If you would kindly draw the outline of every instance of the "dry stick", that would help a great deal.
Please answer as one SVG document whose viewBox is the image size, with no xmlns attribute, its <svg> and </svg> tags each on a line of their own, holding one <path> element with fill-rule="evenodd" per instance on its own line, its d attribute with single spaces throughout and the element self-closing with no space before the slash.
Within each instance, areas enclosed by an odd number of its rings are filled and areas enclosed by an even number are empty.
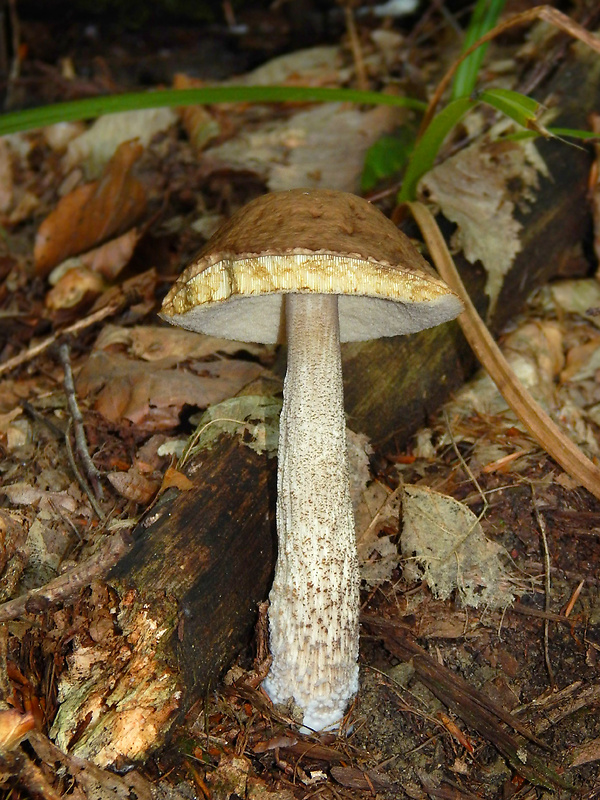
<svg viewBox="0 0 600 800">
<path fill-rule="evenodd" d="M 480 38 L 452 64 L 441 80 L 432 96 L 422 121 L 419 136 L 426 130 L 444 93 L 449 85 L 459 65 L 482 44 L 488 42 L 512 27 L 521 25 L 539 19 L 543 20 L 574 37 L 600 53 L 600 39 L 566 15 L 549 5 L 541 5 L 524 12 L 513 15 Z"/>
<path fill-rule="evenodd" d="M 101 475 L 93 462 L 89 453 L 82 415 L 77 401 L 70 359 L 70 346 L 65 342 L 58 349 L 59 356 L 64 372 L 64 388 L 73 424 L 77 452 L 80 458 L 87 476 L 91 483 L 94 490 L 95 497 L 99 500 L 103 498 L 103 493 L 101 483 Z"/>
<path fill-rule="evenodd" d="M 76 463 L 70 440 L 70 425 L 65 433 L 38 412 L 29 402 L 25 401 L 22 405 L 24 411 L 31 417 L 46 427 L 60 440 L 64 442 L 69 464 L 79 486 L 87 497 L 93 510 L 101 521 L 105 519 L 105 514 L 99 506 L 87 482 L 81 473 Z"/>
<path fill-rule="evenodd" d="M 98 552 L 82 564 L 49 582 L 45 586 L 32 590 L 25 594 L 12 600 L 0 605 L 0 623 L 16 619 L 27 613 L 37 613 L 52 604 L 65 601 L 77 595 L 81 589 L 89 585 L 93 580 L 103 577 L 107 572 L 131 547 L 132 539 L 128 532 L 112 533 L 104 545 Z"/>
<path fill-rule="evenodd" d="M 70 424 L 69 424 L 63 438 L 70 467 L 81 489 L 87 497 L 94 512 L 100 520 L 104 521 L 106 517 L 99 505 L 87 482 L 81 473 L 77 465 L 71 444 L 70 437 Z"/>
<path fill-rule="evenodd" d="M 574 606 L 578 599 L 585 583 L 585 579 L 582 579 L 577 586 L 571 596 L 568 602 L 564 612 L 564 617 L 567 618 L 569 617 L 572 611 Z"/>
<path fill-rule="evenodd" d="M 534 486 L 531 483 L 532 502 L 537 523 L 541 534 L 544 558 L 545 586 L 545 611 L 550 613 L 551 583 L 551 567 L 545 522 L 538 507 L 536 499 Z M 549 618 L 544 618 L 544 658 L 546 667 L 552 688 L 556 687 L 555 675 L 551 664 L 549 652 Z"/>
<path fill-rule="evenodd" d="M 368 79 L 361 46 L 352 9 L 349 4 L 344 4 L 344 8 L 345 20 L 348 34 L 355 67 L 358 88 L 364 91 L 368 89 Z"/>
<path fill-rule="evenodd" d="M 121 308 L 121 303 L 117 304 L 110 304 L 58 332 L 53 334 L 27 350 L 22 352 L 0 365 L 0 376 L 30 361 L 50 348 L 60 337 L 77 333 L 114 314 Z"/>
<path fill-rule="evenodd" d="M 464 335 L 477 358 L 487 372 L 510 407 L 536 441 L 561 467 L 600 500 L 600 469 L 588 459 L 578 447 L 565 435 L 520 382 L 475 309 L 457 271 L 442 234 L 429 209 L 420 202 L 407 203 L 420 228 L 434 262 L 441 276 L 450 287 L 463 301 L 465 309 L 458 318 Z"/>
</svg>

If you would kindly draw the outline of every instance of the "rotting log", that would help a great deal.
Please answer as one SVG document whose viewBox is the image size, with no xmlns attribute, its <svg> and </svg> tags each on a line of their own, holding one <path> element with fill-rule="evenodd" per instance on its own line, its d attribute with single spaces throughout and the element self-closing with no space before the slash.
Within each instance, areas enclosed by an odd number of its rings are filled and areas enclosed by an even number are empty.
<svg viewBox="0 0 600 800">
<path fill-rule="evenodd" d="M 474 360 L 456 322 L 412 336 L 343 345 L 343 364 L 346 406 L 350 428 L 367 435 L 376 449 L 390 453 L 402 449 L 413 433 L 425 424 L 429 415 L 460 387 L 473 370 Z M 522 249 L 505 279 L 494 313 L 489 323 L 492 332 L 497 334 L 509 320 L 519 312 L 531 291 L 559 273 L 568 254 L 582 242 L 591 229 L 591 213 L 587 195 L 589 170 L 592 158 L 591 150 L 573 146 L 557 140 L 539 140 L 536 144 L 552 177 L 540 179 L 540 186 L 527 210 L 517 215 L 523 227 L 521 234 Z M 575 52 L 536 95 L 543 104 L 551 97 L 551 105 L 561 110 L 552 126 L 588 129 L 587 115 L 596 108 L 600 89 L 600 57 L 577 44 Z M 485 275 L 480 265 L 471 265 L 463 257 L 455 259 L 477 309 L 485 311 L 488 302 L 484 293 Z M 448 233 L 451 226 L 442 218 L 438 219 L 441 229 Z"/>
<path fill-rule="evenodd" d="M 223 435 L 196 458 L 189 473 L 195 488 L 185 492 L 169 490 L 136 530 L 134 547 L 109 574 L 111 612 L 121 645 L 91 675 L 85 688 L 74 677 L 71 692 L 65 684 L 53 735 L 61 746 L 104 765 L 136 760 L 162 743 L 178 716 L 209 689 L 251 638 L 258 602 L 267 596 L 275 559 L 274 511 L 275 503 L 275 461 L 248 448 L 235 437 Z M 415 336 L 344 345 L 344 378 L 349 427 L 367 434 L 375 447 L 388 452 L 401 447 L 473 369 L 474 362 L 456 324 L 449 324 Z M 562 264 L 561 256 L 579 244 L 591 225 L 586 196 L 590 153 L 555 141 L 542 141 L 539 146 L 553 179 L 542 181 L 536 197 L 521 218 L 523 248 L 507 277 L 490 327 L 497 333 L 520 309 L 531 290 L 557 273 Z M 595 105 L 600 85 L 600 62 L 584 54 L 561 68 L 546 89 L 563 111 L 554 124 L 584 128 L 586 116 Z M 483 269 L 456 259 L 478 309 L 486 310 Z"/>
<path fill-rule="evenodd" d="M 114 627 L 104 646 L 104 657 L 87 664 L 86 647 L 76 648 L 59 683 L 60 707 L 50 735 L 61 748 L 101 765 L 123 766 L 146 755 L 162 743 L 178 717 L 216 684 L 225 667 L 249 644 L 257 617 L 258 604 L 266 597 L 271 583 L 276 551 L 274 524 L 275 460 L 248 447 L 237 435 L 224 434 L 192 459 L 186 472 L 193 485 L 187 492 L 169 488 L 134 531 L 134 545 L 109 573 L 107 604 Z"/>
</svg>

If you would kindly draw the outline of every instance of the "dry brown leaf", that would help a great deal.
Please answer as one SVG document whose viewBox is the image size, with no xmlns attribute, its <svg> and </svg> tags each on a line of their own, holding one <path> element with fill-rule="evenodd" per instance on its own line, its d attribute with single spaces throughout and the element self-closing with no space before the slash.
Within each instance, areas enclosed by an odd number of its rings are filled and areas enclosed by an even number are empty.
<svg viewBox="0 0 600 800">
<path fill-rule="evenodd" d="M 19 743 L 35 726 L 35 721 L 32 713 L 28 712 L 22 713 L 15 709 L 0 709 L 0 750 L 7 751 L 14 749 Z"/>
<path fill-rule="evenodd" d="M 169 467 L 166 471 L 162 483 L 161 490 L 165 490 L 171 487 L 177 488 L 181 491 L 188 491 L 193 488 L 194 485 L 192 481 L 188 478 L 184 474 L 173 467 Z"/>
<path fill-rule="evenodd" d="M 595 326 L 600 328 L 600 318 L 596 311 L 600 306 L 600 281 L 593 279 L 586 279 L 565 280 L 552 284 L 551 289 L 552 298 L 558 307 L 565 312 L 579 315 Z"/>
<path fill-rule="evenodd" d="M 119 472 L 109 473 L 106 477 L 119 494 L 127 499 L 143 505 L 148 504 L 154 496 L 160 487 L 160 480 L 149 478 L 144 475 L 134 466 L 125 472 Z"/>
<path fill-rule="evenodd" d="M 88 178 L 96 178 L 101 174 L 106 165 L 123 143 L 137 140 L 143 148 L 147 148 L 154 136 L 169 129 L 177 122 L 177 115 L 172 109 L 165 107 L 153 109 L 144 109 L 100 116 L 86 132 L 69 142 L 64 165 L 66 172 L 79 164 L 83 167 Z"/>
<path fill-rule="evenodd" d="M 198 151 L 202 151 L 210 142 L 218 137 L 220 133 L 220 125 L 214 115 L 204 106 L 187 106 L 179 109 L 182 123 L 190 141 Z M 193 79 L 182 73 L 177 73 L 173 79 L 173 89 L 186 89 L 206 85 L 201 81 Z"/>
<path fill-rule="evenodd" d="M 143 146 L 133 142 L 125 142 L 120 146 L 107 166 L 102 178 L 98 181 L 79 187 L 61 199 L 56 208 L 41 224 L 36 237 L 34 249 L 34 258 L 37 275 L 45 276 L 55 266 L 70 257 L 87 251 L 104 241 L 132 227 L 144 213 L 146 208 L 146 195 L 144 187 L 132 174 L 132 167 L 143 152 Z"/>
<path fill-rule="evenodd" d="M 336 103 L 328 103 L 298 112 L 285 121 L 269 122 L 253 129 L 246 128 L 235 137 L 216 147 L 211 148 L 205 153 L 206 165 L 211 158 L 214 168 L 221 169 L 224 165 L 235 169 L 252 170 L 264 178 L 271 190 L 284 190 L 297 187 L 323 187 L 348 191 L 358 191 L 366 151 L 384 133 L 389 133 L 402 121 L 404 112 L 396 108 L 382 106 L 366 111 Z M 340 130 L 344 130 L 344 157 L 340 160 Z"/>
<path fill-rule="evenodd" d="M 66 309 L 76 309 L 88 308 L 101 293 L 104 289 L 104 284 L 100 275 L 83 266 L 79 266 L 66 271 L 46 296 L 45 303 L 50 310 L 55 311 Z"/>
<path fill-rule="evenodd" d="M 571 762 L 571 766 L 576 767 L 594 761 L 600 761 L 600 737 L 599 737 L 580 745 L 573 750 L 573 757 Z"/>
<path fill-rule="evenodd" d="M 18 482 L 0 487 L 0 492 L 5 495 L 12 504 L 24 506 L 38 506 L 44 510 L 50 509 L 55 513 L 57 508 L 67 513 L 73 514 L 80 510 L 77 501 L 72 495 L 65 491 L 45 491 L 32 486 L 28 482 Z"/>
<path fill-rule="evenodd" d="M 12 155 L 11 150 L 8 143 L 3 136 L 0 140 L 0 213 L 4 214 L 7 213 L 13 202 L 13 178 Z"/>
<path fill-rule="evenodd" d="M 435 264 L 441 276 L 463 301 L 466 309 L 458 317 L 459 324 L 475 355 L 493 380 L 511 408 L 534 438 L 555 461 L 595 496 L 600 498 L 600 470 L 555 423 L 520 382 L 477 312 L 459 276 L 442 234 L 429 209 L 420 202 L 408 204 L 423 234 Z"/>
<path fill-rule="evenodd" d="M 39 197 L 30 191 L 25 190 L 20 196 L 14 208 L 10 213 L 7 221 L 9 225 L 16 225 L 30 218 L 40 203 Z"/>
<path fill-rule="evenodd" d="M 414 557 L 422 571 L 423 577 L 435 597 L 446 599 L 456 590 L 463 606 L 502 608 L 514 602 L 514 578 L 507 566 L 508 558 L 503 548 L 485 537 L 477 518 L 470 509 L 453 498 L 434 491 L 426 487 L 406 486 L 404 490 L 403 511 L 403 527 L 401 535 L 401 547 L 405 558 Z"/>
<path fill-rule="evenodd" d="M 168 369 L 161 365 L 133 361 L 120 354 L 97 351 L 92 354 L 77 377 L 77 391 L 80 398 L 94 396 L 94 409 L 114 423 L 126 419 L 146 430 L 158 430 L 170 428 L 179 424 L 179 415 L 184 405 L 203 408 L 229 398 L 261 374 L 264 369 L 259 365 L 246 361 L 224 360 L 200 364 L 203 373 L 201 377 L 188 370 Z"/>
<path fill-rule="evenodd" d="M 322 45 L 299 50 L 276 57 L 246 74 L 235 78 L 232 82 L 244 85 L 281 85 L 320 86 L 338 86 L 349 74 L 349 70 L 344 71 L 342 64 L 343 59 L 342 48 L 337 45 Z"/>
<path fill-rule="evenodd" d="M 600 368 L 600 336 L 598 336 L 583 344 L 572 347 L 567 354 L 565 367 L 560 376 L 561 382 L 565 383 L 569 381 L 578 381 L 593 377 Z"/>
<path fill-rule="evenodd" d="M 490 308 L 494 307 L 505 276 L 522 247 L 519 236 L 522 226 L 515 216 L 517 197 L 511 189 L 511 182 L 518 181 L 518 203 L 532 198 L 532 190 L 538 187 L 538 173 L 547 175 L 547 169 L 531 143 L 505 141 L 488 143 L 479 142 L 464 149 L 427 173 L 419 184 L 420 193 L 438 205 L 446 218 L 457 224 L 458 228 L 452 239 L 453 247 L 463 250 L 466 257 L 472 264 L 480 260 L 487 272 L 486 292 L 490 298 Z"/>
<path fill-rule="evenodd" d="M 100 274 L 108 281 L 114 281 L 121 271 L 129 262 L 140 237 L 140 233 L 137 228 L 132 228 L 127 232 L 80 256 L 81 262 L 95 272 Z"/>
<path fill-rule="evenodd" d="M 141 326 L 129 328 L 109 324 L 104 326 L 94 345 L 95 350 L 123 348 L 133 357 L 152 362 L 161 361 L 166 366 L 169 362 L 174 364 L 193 359 L 203 359 L 218 353 L 233 354 L 242 350 L 257 356 L 264 354 L 269 349 L 263 345 L 248 343 L 241 343 L 231 340 L 221 339 L 173 327 Z"/>
</svg>

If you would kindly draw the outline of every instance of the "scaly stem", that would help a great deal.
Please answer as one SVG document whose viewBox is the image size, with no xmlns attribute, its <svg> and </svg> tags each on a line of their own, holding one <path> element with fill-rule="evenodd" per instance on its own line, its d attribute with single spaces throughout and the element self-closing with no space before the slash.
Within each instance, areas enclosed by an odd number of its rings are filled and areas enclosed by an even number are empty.
<svg viewBox="0 0 600 800">
<path fill-rule="evenodd" d="M 280 426 L 277 511 L 278 557 L 274 582 L 270 595 L 270 641 L 273 663 L 264 687 L 275 704 L 292 701 L 306 728 L 317 730 L 338 726 L 358 686 L 358 636 L 359 584 L 353 512 L 350 496 L 339 333 L 337 295 L 291 294 L 286 297 L 288 361 Z"/>
</svg>

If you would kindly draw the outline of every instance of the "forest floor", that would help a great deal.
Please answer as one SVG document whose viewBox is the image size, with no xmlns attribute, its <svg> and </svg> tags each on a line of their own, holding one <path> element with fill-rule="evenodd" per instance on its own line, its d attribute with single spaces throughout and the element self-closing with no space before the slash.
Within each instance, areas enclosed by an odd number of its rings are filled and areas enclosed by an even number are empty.
<svg viewBox="0 0 600 800">
<path fill-rule="evenodd" d="M 144 111 L 93 122 L 71 122 L 0 138 L 0 504 L 0 790 L 5 798 L 223 798 L 446 798 L 600 798 L 600 501 L 557 465 L 521 424 L 485 373 L 477 373 L 409 437 L 382 448 L 358 438 L 354 497 L 362 575 L 361 686 L 344 736 L 303 736 L 271 707 L 257 685 L 254 638 L 212 691 L 191 698 L 184 716 L 166 718 L 132 757 L 135 730 L 109 731 L 113 756 L 76 749 L 89 725 L 98 723 L 108 707 L 88 708 L 82 701 L 95 667 L 122 634 L 111 611 L 117 592 L 105 577 L 166 487 L 188 488 L 177 458 L 201 411 L 229 400 L 260 380 L 278 386 L 280 355 L 276 347 L 229 342 L 173 330 L 157 317 L 161 302 L 183 265 L 232 212 L 264 191 L 310 185 L 359 192 L 366 151 L 383 136 L 416 128 L 414 111 L 333 104 L 243 104 Z M 250 13 L 202 28 L 171 25 L 158 32 L 112 28 L 96 18 L 68 24 L 21 19 L 19 71 L 7 83 L 11 108 L 160 85 L 193 86 L 237 77 L 235 83 L 355 87 L 357 59 L 339 9 L 300 29 L 280 10 Z M 502 332 L 501 349 L 538 401 L 595 464 L 600 454 L 600 296 L 592 219 L 599 193 L 591 177 L 587 235 L 561 257 L 560 276 L 536 289 Z M 467 12 L 451 11 L 441 2 L 396 20 L 357 15 L 357 31 L 369 85 L 426 98 L 458 52 Z M 547 25 L 516 30 L 490 47 L 482 77 L 512 87 L 547 60 L 556 43 Z M 490 130 L 490 115 L 475 111 L 441 156 L 457 152 Z M 387 214 L 394 210 L 394 175 L 372 187 L 371 196 Z M 530 175 L 520 187 L 529 203 L 536 189 Z M 507 2 L 507 15 L 534 4 Z M 48 586 L 48 599 L 35 605 L 35 591 Z M 570 9 L 584 17 L 585 2 Z"/>
</svg>

